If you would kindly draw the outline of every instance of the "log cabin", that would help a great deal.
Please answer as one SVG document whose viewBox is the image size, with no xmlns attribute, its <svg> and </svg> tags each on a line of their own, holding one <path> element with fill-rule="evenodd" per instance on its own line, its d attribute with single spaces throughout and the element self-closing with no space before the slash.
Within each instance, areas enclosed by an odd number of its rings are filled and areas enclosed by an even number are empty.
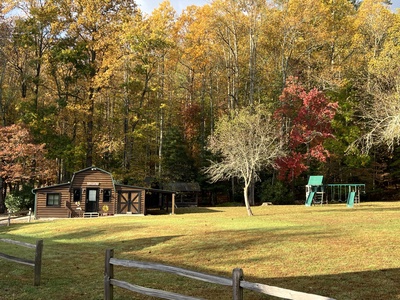
<svg viewBox="0 0 400 300">
<path fill-rule="evenodd" d="M 120 184 L 115 182 L 111 173 L 96 167 L 91 167 L 75 172 L 70 182 L 35 189 L 32 191 L 35 195 L 35 209 L 34 207 L 35 218 L 60 218 L 83 217 L 97 217 L 101 215 L 130 214 L 134 214 L 145 215 L 148 208 L 152 208 L 157 205 L 160 208 L 168 208 L 168 201 L 174 202 L 174 192 L 163 190 L 146 188 Z"/>
</svg>

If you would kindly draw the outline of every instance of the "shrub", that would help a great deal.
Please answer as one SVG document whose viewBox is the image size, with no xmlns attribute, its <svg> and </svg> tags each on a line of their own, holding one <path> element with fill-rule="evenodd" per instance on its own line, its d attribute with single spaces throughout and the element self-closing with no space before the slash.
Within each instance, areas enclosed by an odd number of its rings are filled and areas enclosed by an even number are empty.
<svg viewBox="0 0 400 300">
<path fill-rule="evenodd" d="M 33 186 L 32 186 L 28 184 L 23 184 L 21 188 L 17 191 L 13 192 L 14 195 L 19 197 L 22 198 L 23 204 L 21 208 L 21 210 L 27 210 L 34 207 L 34 195 L 32 192 Z"/>
<path fill-rule="evenodd" d="M 22 198 L 22 197 L 14 195 L 15 194 L 7 194 L 6 198 L 5 199 L 5 204 L 9 213 L 15 213 L 23 209 L 24 207 L 24 202 Z"/>
<path fill-rule="evenodd" d="M 294 202 L 294 195 L 289 186 L 286 184 L 280 181 L 276 181 L 273 184 L 269 181 L 264 181 L 261 186 L 260 199 L 264 202 L 270 202 L 274 204 L 293 204 Z"/>
</svg>

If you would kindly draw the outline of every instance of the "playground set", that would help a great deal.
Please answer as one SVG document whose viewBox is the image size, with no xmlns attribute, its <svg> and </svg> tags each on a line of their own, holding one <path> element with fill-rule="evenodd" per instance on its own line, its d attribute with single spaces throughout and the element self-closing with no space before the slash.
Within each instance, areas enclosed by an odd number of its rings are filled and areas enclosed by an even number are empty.
<svg viewBox="0 0 400 300">
<path fill-rule="evenodd" d="M 360 194 L 365 192 L 365 184 L 344 183 L 328 184 L 323 184 L 323 175 L 314 175 L 309 177 L 308 183 L 306 186 L 306 200 L 305 205 L 310 206 L 314 204 L 323 204 L 324 202 L 328 204 L 328 200 L 334 202 L 342 202 L 346 201 L 348 207 L 354 207 L 354 204 L 360 204 Z"/>
</svg>

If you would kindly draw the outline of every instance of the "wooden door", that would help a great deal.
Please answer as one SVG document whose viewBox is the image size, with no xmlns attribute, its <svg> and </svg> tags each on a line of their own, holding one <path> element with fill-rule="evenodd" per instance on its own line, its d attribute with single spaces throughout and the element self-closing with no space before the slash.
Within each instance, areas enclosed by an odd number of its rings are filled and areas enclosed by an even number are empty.
<svg viewBox="0 0 400 300">
<path fill-rule="evenodd" d="M 141 210 L 141 202 L 142 192 L 144 191 L 139 191 L 135 190 L 137 191 L 119 191 L 118 194 L 117 213 L 122 214 L 130 213 L 137 214 L 142 213 Z"/>
<path fill-rule="evenodd" d="M 98 189 L 88 188 L 86 192 L 86 204 L 85 211 L 88 212 L 98 212 L 99 193 L 99 191 Z"/>
</svg>

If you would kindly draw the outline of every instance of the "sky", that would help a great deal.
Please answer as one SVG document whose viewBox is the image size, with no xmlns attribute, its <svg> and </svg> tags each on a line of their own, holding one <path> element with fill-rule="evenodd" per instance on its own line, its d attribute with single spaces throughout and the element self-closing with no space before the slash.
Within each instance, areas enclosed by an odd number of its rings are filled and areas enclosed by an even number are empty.
<svg viewBox="0 0 400 300">
<path fill-rule="evenodd" d="M 182 11 L 184 9 L 188 6 L 193 5 L 201 6 L 210 2 L 209 0 L 170 0 L 171 3 L 174 8 L 179 15 Z M 162 1 L 163 0 L 136 0 L 136 3 L 140 6 L 141 10 L 148 14 L 150 14 L 151 13 L 153 9 L 157 8 L 158 6 Z M 400 8 L 400 0 L 391 0 L 392 4 L 392 9 L 394 10 Z"/>
<path fill-rule="evenodd" d="M 210 2 L 207 0 L 170 0 L 170 2 L 179 15 L 182 11 L 184 9 L 188 6 L 193 5 L 201 6 Z M 153 10 L 154 9 L 158 7 L 161 2 L 164 2 L 161 0 L 136 0 L 135 2 L 138 4 L 142 11 L 143 11 L 148 14 L 150 14 Z"/>
<path fill-rule="evenodd" d="M 392 2 L 392 9 L 396 9 L 400 8 L 400 0 L 394 0 L 390 1 Z"/>
</svg>

